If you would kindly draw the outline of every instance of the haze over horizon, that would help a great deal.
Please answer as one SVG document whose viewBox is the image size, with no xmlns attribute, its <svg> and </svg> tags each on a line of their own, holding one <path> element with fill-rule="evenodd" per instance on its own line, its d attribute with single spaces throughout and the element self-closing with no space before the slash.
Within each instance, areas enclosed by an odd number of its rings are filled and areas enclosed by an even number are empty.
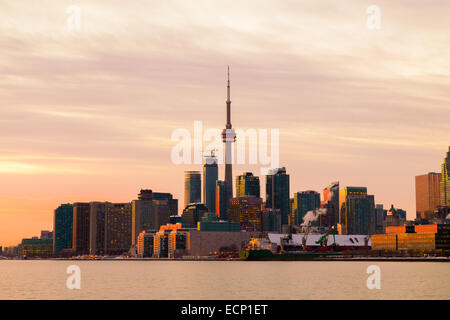
<svg viewBox="0 0 450 320">
<path fill-rule="evenodd" d="M 219 1 L 135 1 L 131 4 L 116 0 L 106 2 L 76 1 L 81 9 L 81 30 L 70 30 L 67 26 L 67 8 L 75 3 L 65 0 L 22 1 L 1 0 L 0 8 L 0 246 L 16 245 L 24 238 L 39 235 L 41 230 L 53 230 L 53 209 L 63 203 L 89 201 L 128 202 L 136 198 L 141 189 L 172 193 L 183 209 L 184 170 L 201 170 L 201 165 L 176 165 L 171 162 L 172 132 L 180 127 L 193 132 L 194 121 L 202 120 L 205 128 L 223 129 L 225 124 L 226 76 L 227 64 L 231 67 L 232 124 L 234 128 L 280 129 L 280 166 L 285 166 L 291 180 L 291 192 L 314 190 L 319 192 L 333 181 L 340 181 L 340 186 L 366 186 L 377 203 L 407 210 L 409 220 L 415 217 L 414 176 L 438 171 L 450 144 L 450 62 L 449 21 L 450 1 L 376 1 L 381 10 L 381 30 L 369 30 L 366 25 L 368 4 L 353 0 L 338 4 L 332 1 Z M 234 176 L 248 170 L 259 176 L 259 166 L 233 165 Z M 223 178 L 224 168 L 219 166 L 219 178 Z M 261 190 L 264 196 L 265 181 L 262 177 Z"/>
</svg>

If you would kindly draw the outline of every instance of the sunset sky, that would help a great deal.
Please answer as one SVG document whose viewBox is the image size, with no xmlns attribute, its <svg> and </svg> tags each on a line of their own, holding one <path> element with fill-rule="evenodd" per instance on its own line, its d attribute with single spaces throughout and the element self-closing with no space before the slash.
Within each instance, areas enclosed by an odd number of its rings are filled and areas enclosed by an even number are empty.
<svg viewBox="0 0 450 320">
<path fill-rule="evenodd" d="M 450 144 L 450 1 L 405 0 L 401 1 L 247 1 L 130 1 L 0 0 L 0 245 L 16 245 L 22 238 L 39 235 L 41 230 L 53 229 L 53 210 L 61 203 L 100 200 L 122 202 L 133 200 L 141 188 L 174 193 L 182 210 L 184 170 L 201 170 L 201 165 L 174 165 L 170 157 L 174 144 L 170 136 L 175 129 L 183 128 L 193 132 L 194 120 L 202 120 L 205 127 L 222 129 L 225 124 L 226 76 L 227 64 L 231 67 L 232 121 L 234 128 L 280 129 L 280 166 L 286 166 L 291 180 L 291 193 L 306 190 L 322 191 L 330 182 L 338 180 L 342 186 L 367 186 L 369 194 L 375 194 L 375 202 L 406 209 L 411 220 L 415 215 L 414 176 L 438 170 Z M 367 26 L 367 7 L 373 3 L 381 8 L 381 29 L 371 31 Z M 81 8 L 81 30 L 69 30 L 67 8 L 74 3 Z M 259 175 L 259 166 L 234 166 L 234 176 L 250 169 Z M 262 192 L 266 182 L 262 177 Z M 221 166 L 219 177 L 225 172 Z"/>
</svg>

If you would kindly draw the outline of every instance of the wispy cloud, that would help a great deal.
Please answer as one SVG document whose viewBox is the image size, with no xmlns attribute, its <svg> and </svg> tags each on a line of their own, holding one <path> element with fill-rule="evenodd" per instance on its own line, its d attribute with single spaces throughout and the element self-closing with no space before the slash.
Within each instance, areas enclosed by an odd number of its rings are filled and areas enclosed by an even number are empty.
<svg viewBox="0 0 450 320">
<path fill-rule="evenodd" d="M 48 166 L 39 165 L 21 162 L 5 161 L 0 161 L 0 174 L 96 174 L 95 170 L 91 172 L 80 168 L 71 168 L 70 166 L 66 165 L 60 167 Z"/>
</svg>

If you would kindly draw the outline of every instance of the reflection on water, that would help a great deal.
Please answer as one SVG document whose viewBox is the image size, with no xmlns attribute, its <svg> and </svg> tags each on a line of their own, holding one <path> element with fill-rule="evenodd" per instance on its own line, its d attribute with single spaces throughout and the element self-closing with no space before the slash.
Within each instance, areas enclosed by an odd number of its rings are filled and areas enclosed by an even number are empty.
<svg viewBox="0 0 450 320">
<path fill-rule="evenodd" d="M 41 261 L 0 261 L 0 299 L 425 299 L 450 299 L 450 263 L 419 262 L 284 262 L 180 261 Z M 370 264 L 381 266 L 381 290 L 367 290 L 366 281 L 368 277 L 366 270 Z M 70 290 L 66 288 L 67 267 L 73 264 L 81 268 L 81 290 Z"/>
</svg>

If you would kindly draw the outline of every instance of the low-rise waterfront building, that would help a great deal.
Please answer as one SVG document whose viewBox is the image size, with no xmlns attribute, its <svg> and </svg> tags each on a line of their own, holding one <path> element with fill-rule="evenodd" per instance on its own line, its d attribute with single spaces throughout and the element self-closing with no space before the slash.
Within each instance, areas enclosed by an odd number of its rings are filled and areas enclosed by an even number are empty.
<svg viewBox="0 0 450 320">
<path fill-rule="evenodd" d="M 11 258 L 12 257 L 17 257 L 19 254 L 19 247 L 17 246 L 12 246 L 8 247 L 5 247 L 3 251 L 3 256 Z"/>
<path fill-rule="evenodd" d="M 154 230 L 147 230 L 149 231 L 143 230 L 139 235 L 137 241 L 137 255 L 139 258 L 143 258 L 152 257 L 154 252 L 154 239 L 157 232 Z"/>
<path fill-rule="evenodd" d="M 158 258 L 168 258 L 169 235 L 170 231 L 166 230 L 163 230 L 165 231 L 160 231 L 154 236 L 153 257 Z"/>
<path fill-rule="evenodd" d="M 433 225 L 420 225 L 410 226 L 388 227 L 386 229 L 386 234 L 374 235 L 372 237 L 372 250 L 388 250 L 392 251 L 401 250 L 450 250 L 450 225 L 446 224 L 435 224 Z"/>
<path fill-rule="evenodd" d="M 190 237 L 189 233 L 190 229 L 185 228 L 180 222 L 176 224 L 169 224 L 161 226 L 159 231 L 155 234 L 154 239 L 154 249 L 153 253 L 154 257 L 159 258 L 175 258 L 180 257 L 189 253 L 190 245 Z"/>
<path fill-rule="evenodd" d="M 168 258 L 180 258 L 185 255 L 189 254 L 190 246 L 190 234 L 189 230 L 184 228 L 182 227 L 171 231 L 169 234 L 168 243 Z"/>
<path fill-rule="evenodd" d="M 262 234 L 259 232 L 247 232 L 243 231 L 239 232 L 228 232 L 206 231 L 190 230 L 190 245 L 189 256 L 197 257 L 202 256 L 207 256 L 215 252 L 226 251 L 230 250 L 239 251 L 242 247 L 245 244 L 249 241 L 251 237 L 257 237 Z"/>
<path fill-rule="evenodd" d="M 47 258 L 53 256 L 53 239 L 41 239 L 37 237 L 31 238 L 22 240 L 21 244 L 19 244 L 18 249 L 19 256 L 34 257 Z"/>
<path fill-rule="evenodd" d="M 184 256 L 196 257 L 207 256 L 211 254 L 225 250 L 237 251 L 252 237 L 261 235 L 261 233 L 252 232 L 238 231 L 233 227 L 233 231 L 201 231 L 197 229 L 190 228 L 186 228 L 181 224 L 169 224 L 161 227 L 154 237 L 154 246 L 153 257 L 158 258 L 178 258 Z"/>
</svg>

